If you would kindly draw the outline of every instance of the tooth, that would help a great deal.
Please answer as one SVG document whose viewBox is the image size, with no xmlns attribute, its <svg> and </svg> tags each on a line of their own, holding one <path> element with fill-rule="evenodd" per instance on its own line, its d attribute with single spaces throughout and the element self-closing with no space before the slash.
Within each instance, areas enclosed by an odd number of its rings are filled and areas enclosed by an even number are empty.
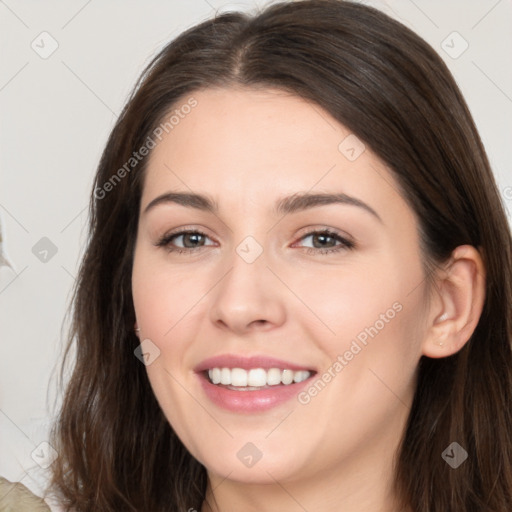
<svg viewBox="0 0 512 512">
<path fill-rule="evenodd" d="M 215 384 L 219 384 L 221 380 L 221 373 L 219 368 L 213 368 L 211 372 L 211 376 L 210 377 L 213 383 Z"/>
<path fill-rule="evenodd" d="M 301 382 L 305 380 L 309 377 L 310 373 L 309 371 L 296 371 L 294 375 L 294 382 L 297 383 Z"/>
<path fill-rule="evenodd" d="M 287 385 L 303 382 L 310 377 L 311 372 L 304 370 L 295 371 L 287 369 L 272 368 L 268 370 L 257 368 L 247 370 L 239 368 L 222 368 L 216 367 L 208 370 L 208 375 L 211 382 L 215 384 L 229 385 L 247 390 L 257 389 L 266 386 L 275 386 L 280 384 Z"/>
<path fill-rule="evenodd" d="M 228 368 L 222 368 L 221 371 L 221 384 L 226 385 L 231 385 L 231 370 Z"/>
<path fill-rule="evenodd" d="M 281 382 L 281 370 L 278 368 L 272 368 L 267 371 L 267 385 L 273 386 L 274 385 L 279 385 Z"/>
<path fill-rule="evenodd" d="M 283 370 L 281 378 L 282 383 L 286 385 L 291 384 L 293 381 L 294 372 L 291 370 L 286 369 L 284 370 Z"/>
<path fill-rule="evenodd" d="M 238 368 L 233 368 L 231 371 L 231 385 L 240 387 L 243 386 L 247 386 L 248 375 L 246 370 Z"/>
<path fill-rule="evenodd" d="M 256 369 L 251 369 L 248 374 L 247 385 L 253 387 L 261 387 L 266 385 L 267 373 L 264 369 L 258 368 Z"/>
</svg>

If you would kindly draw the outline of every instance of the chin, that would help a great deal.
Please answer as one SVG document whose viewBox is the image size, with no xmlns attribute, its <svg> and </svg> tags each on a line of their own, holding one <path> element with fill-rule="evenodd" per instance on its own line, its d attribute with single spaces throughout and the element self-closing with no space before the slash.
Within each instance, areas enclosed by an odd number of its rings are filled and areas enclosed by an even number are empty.
<svg viewBox="0 0 512 512">
<path fill-rule="evenodd" d="M 221 454 L 216 449 L 215 453 L 208 453 L 199 460 L 206 468 L 209 473 L 217 475 L 222 479 L 226 478 L 232 481 L 251 484 L 274 484 L 278 481 L 290 481 L 298 479 L 303 476 L 308 467 L 307 460 L 298 460 L 297 450 L 282 446 L 280 451 L 266 447 L 258 448 L 253 443 L 245 443 L 240 447 L 227 449 Z"/>
</svg>

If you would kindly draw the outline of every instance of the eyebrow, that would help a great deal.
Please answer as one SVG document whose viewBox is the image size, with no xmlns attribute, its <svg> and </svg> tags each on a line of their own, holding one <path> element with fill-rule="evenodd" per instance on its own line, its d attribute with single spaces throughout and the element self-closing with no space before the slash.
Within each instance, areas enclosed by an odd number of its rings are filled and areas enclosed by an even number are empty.
<svg viewBox="0 0 512 512">
<path fill-rule="evenodd" d="M 276 215 L 284 215 L 293 213 L 320 206 L 334 204 L 341 204 L 359 207 L 372 215 L 382 223 L 382 219 L 374 209 L 361 200 L 343 193 L 298 193 L 279 199 L 276 203 L 273 210 Z M 211 198 L 205 195 L 195 193 L 177 192 L 168 192 L 157 197 L 150 202 L 144 210 L 144 214 L 158 205 L 171 203 L 212 213 L 217 214 L 219 209 L 217 203 Z"/>
</svg>

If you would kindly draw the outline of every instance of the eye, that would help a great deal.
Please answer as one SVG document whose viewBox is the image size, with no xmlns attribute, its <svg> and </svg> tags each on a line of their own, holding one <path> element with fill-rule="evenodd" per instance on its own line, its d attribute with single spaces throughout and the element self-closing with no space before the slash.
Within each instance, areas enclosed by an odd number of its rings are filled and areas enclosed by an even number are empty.
<svg viewBox="0 0 512 512">
<path fill-rule="evenodd" d="M 189 252 L 189 253 L 202 248 L 206 245 L 214 245 L 212 244 L 205 244 L 205 240 L 210 238 L 204 233 L 197 230 L 184 230 L 164 235 L 155 245 L 159 247 L 165 247 L 170 252 L 184 253 Z"/>
<path fill-rule="evenodd" d="M 325 254 L 355 248 L 355 243 L 345 238 L 338 233 L 328 229 L 313 230 L 302 237 L 301 240 L 310 239 L 313 246 L 305 247 L 307 253 L 314 254 Z"/>
<path fill-rule="evenodd" d="M 211 239 L 204 233 L 198 230 L 183 230 L 164 235 L 155 245 L 159 247 L 165 247 L 168 252 L 185 253 L 191 253 L 209 245 L 214 245 L 214 243 L 207 244 L 206 241 Z M 345 238 L 338 233 L 328 229 L 309 231 L 306 235 L 302 236 L 300 240 L 304 240 L 311 239 L 312 246 L 304 247 L 307 253 L 314 254 L 325 254 L 355 248 L 355 243 Z"/>
</svg>

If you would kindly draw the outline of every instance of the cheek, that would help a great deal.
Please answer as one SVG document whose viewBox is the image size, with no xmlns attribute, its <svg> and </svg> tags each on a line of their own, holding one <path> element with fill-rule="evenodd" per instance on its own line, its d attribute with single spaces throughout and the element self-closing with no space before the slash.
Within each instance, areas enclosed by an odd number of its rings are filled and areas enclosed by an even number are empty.
<svg viewBox="0 0 512 512">
<path fill-rule="evenodd" d="M 416 367 L 421 354 L 422 333 L 421 328 L 424 308 L 422 280 L 423 274 L 420 263 L 404 267 L 398 258 L 390 257 L 347 268 L 326 268 L 326 272 L 318 272 L 313 278 L 305 273 L 294 282 L 294 290 L 308 307 L 305 316 L 302 304 L 302 315 L 298 308 L 293 317 L 302 324 L 303 330 L 308 332 L 309 338 L 315 341 L 325 355 L 325 369 L 336 375 L 343 373 L 350 382 L 359 382 L 363 379 L 378 380 L 377 374 L 391 384 L 396 383 L 399 387 L 410 385 L 410 378 Z"/>
<path fill-rule="evenodd" d="M 373 264 L 363 264 L 335 267 L 328 267 L 314 273 L 302 272 L 297 276 L 290 275 L 286 278 L 288 282 L 292 282 L 294 291 L 304 304 L 309 310 L 305 316 L 310 320 L 316 318 L 320 324 L 318 331 L 327 340 L 331 339 L 335 347 L 342 340 L 354 338 L 360 333 L 377 322 L 377 326 L 381 331 L 383 320 L 388 325 L 387 321 L 399 316 L 397 310 L 405 299 L 407 286 L 404 282 L 410 280 L 410 276 L 398 275 L 385 262 L 381 261 Z M 304 318 L 304 312 L 295 319 Z"/>
<path fill-rule="evenodd" d="M 158 347 L 159 355 L 152 363 L 146 366 L 147 375 L 155 396 L 163 412 L 182 440 L 190 448 L 195 446 L 194 429 L 190 427 L 195 424 L 193 416 L 198 413 L 191 405 L 191 399 L 187 391 L 189 387 L 182 370 L 187 349 L 194 334 L 201 314 L 204 320 L 204 311 L 198 301 L 204 292 L 199 280 L 189 275 L 164 268 L 153 258 L 141 250 L 135 254 L 132 276 L 132 292 L 135 311 L 138 324 L 141 329 L 141 341 L 148 339 Z"/>
<path fill-rule="evenodd" d="M 132 290 L 134 306 L 137 320 L 144 336 L 154 337 L 156 341 L 163 338 L 180 318 L 184 317 L 204 293 L 204 282 L 179 269 L 162 268 L 162 263 L 141 251 L 135 255 L 132 276 Z"/>
<path fill-rule="evenodd" d="M 410 282 L 414 282 L 415 274 L 389 272 L 389 267 L 387 272 L 366 270 L 365 276 L 352 274 L 340 279 L 341 287 L 325 278 L 317 283 L 327 292 L 323 295 L 317 291 L 310 294 L 310 305 L 335 334 L 329 332 L 321 323 L 311 335 L 326 356 L 325 363 L 313 384 L 300 395 L 299 400 L 318 421 L 329 426 L 327 430 L 334 437 L 336 432 L 343 432 L 347 439 L 363 441 L 375 435 L 374 426 L 396 422 L 397 428 L 410 408 L 414 392 L 417 367 L 421 352 L 421 334 L 417 326 L 422 307 L 420 292 L 411 293 Z"/>
</svg>

